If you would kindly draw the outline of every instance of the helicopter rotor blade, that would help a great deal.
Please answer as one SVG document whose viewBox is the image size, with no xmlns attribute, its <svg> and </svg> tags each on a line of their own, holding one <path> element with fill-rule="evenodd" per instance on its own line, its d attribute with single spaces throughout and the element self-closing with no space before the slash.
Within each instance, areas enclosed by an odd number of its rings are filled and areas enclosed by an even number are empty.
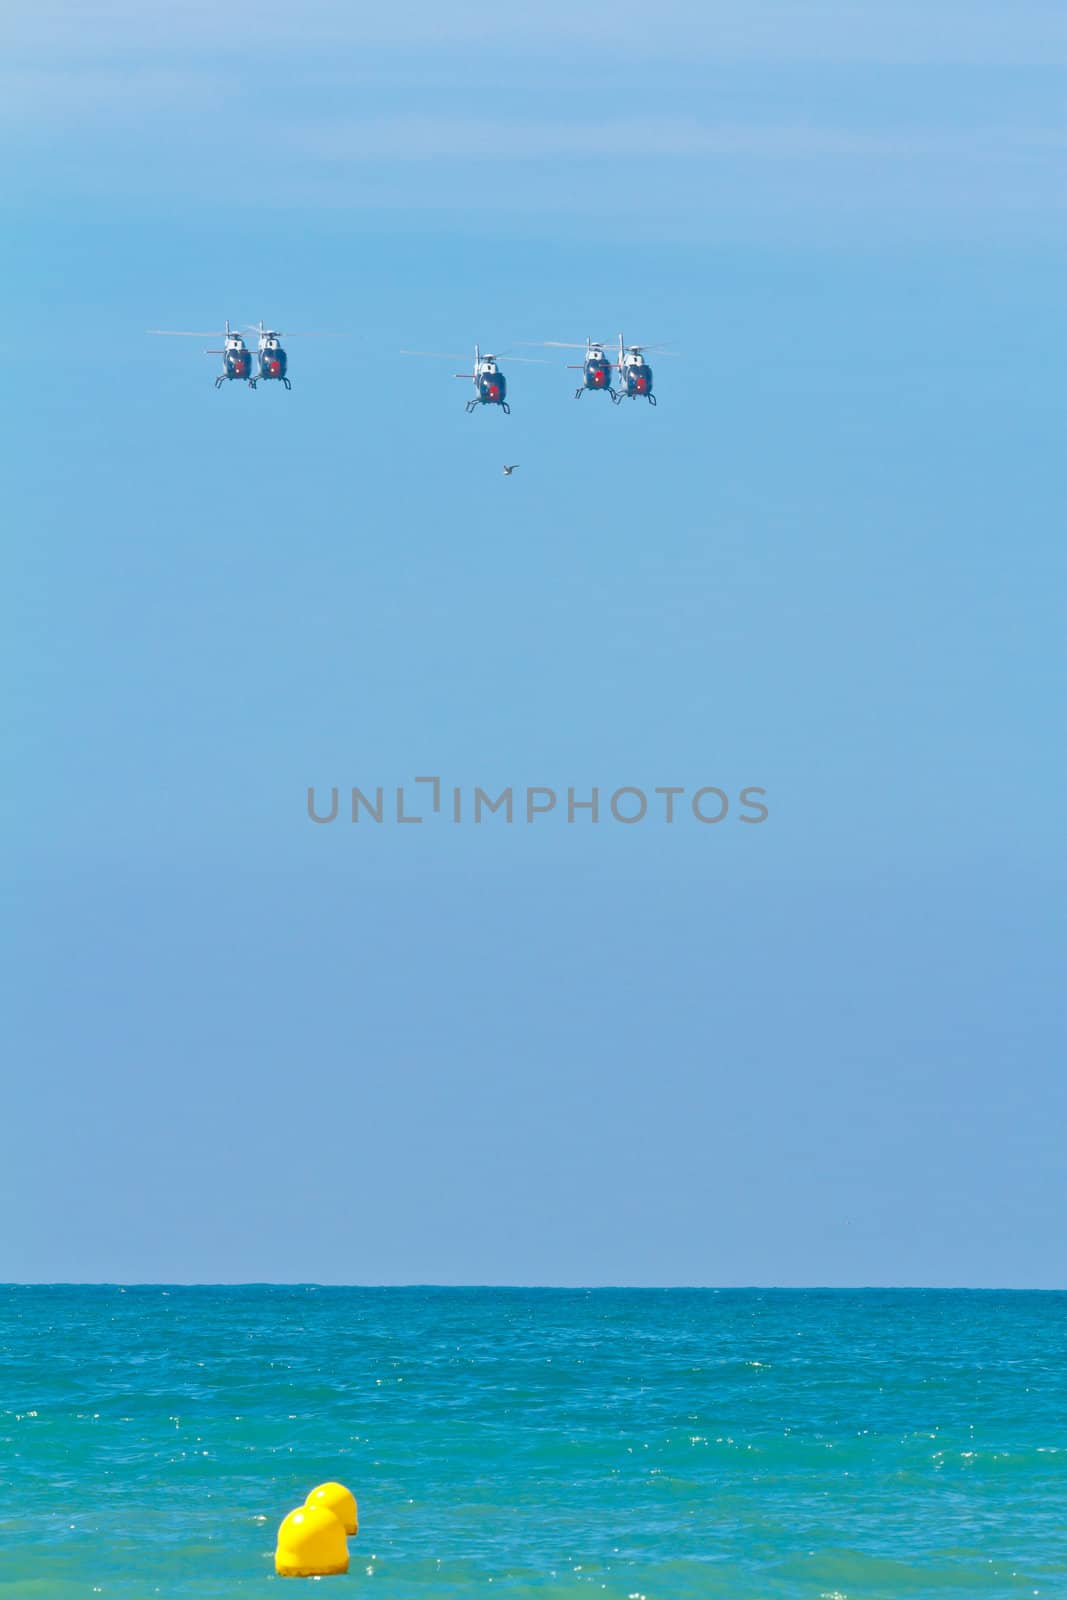
<svg viewBox="0 0 1067 1600">
<path fill-rule="evenodd" d="M 261 338 L 269 336 L 286 339 L 308 337 L 350 337 L 347 333 L 332 331 L 306 331 L 288 332 L 263 326 L 246 325 L 246 330 Z"/>
<path fill-rule="evenodd" d="M 146 331 L 150 334 L 165 336 L 198 337 L 226 337 L 225 333 L 218 330 L 200 331 L 178 330 L 160 330 L 155 329 Z"/>
<path fill-rule="evenodd" d="M 407 350 L 405 349 L 398 352 L 402 355 L 435 359 L 446 359 L 450 360 L 465 359 L 463 355 L 452 353 L 431 352 Z"/>
</svg>

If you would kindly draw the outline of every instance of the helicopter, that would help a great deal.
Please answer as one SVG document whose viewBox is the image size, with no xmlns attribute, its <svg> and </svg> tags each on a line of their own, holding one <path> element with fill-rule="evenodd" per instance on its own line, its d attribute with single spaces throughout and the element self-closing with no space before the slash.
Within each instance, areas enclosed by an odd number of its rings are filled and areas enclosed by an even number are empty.
<svg viewBox="0 0 1067 1600">
<path fill-rule="evenodd" d="M 258 380 L 282 382 L 287 390 L 291 390 L 292 385 L 287 375 L 288 355 L 280 343 L 282 335 L 279 331 L 267 329 L 261 320 L 256 326 L 249 326 L 247 331 L 255 333 L 258 339 Z M 336 333 L 315 333 L 301 332 L 287 335 L 288 338 L 329 337 L 345 337 Z"/>
<path fill-rule="evenodd" d="M 249 330 L 258 333 L 258 352 L 259 378 L 265 381 L 281 381 L 288 392 L 292 386 L 287 374 L 288 355 L 280 343 L 281 334 L 277 331 L 265 329 L 261 320 L 256 328 Z"/>
<path fill-rule="evenodd" d="M 653 372 L 645 357 L 645 348 L 637 345 L 625 346 L 621 332 L 619 340 L 617 369 L 619 376 L 620 387 L 613 399 L 644 397 L 653 407 L 658 403 L 653 390 Z"/>
<path fill-rule="evenodd" d="M 223 336 L 224 344 L 221 350 L 209 349 L 206 353 L 223 355 L 223 371 L 215 379 L 216 390 L 225 382 L 235 380 L 247 382 L 251 389 L 255 389 L 257 380 L 252 374 L 252 356 L 241 334 L 232 330 L 227 319 Z M 148 330 L 153 334 L 168 336 L 203 337 L 219 337 L 213 333 L 188 332 L 184 330 Z"/>
<path fill-rule="evenodd" d="M 507 382 L 505 375 L 500 370 L 493 354 L 481 355 L 476 342 L 474 350 L 473 372 L 469 374 L 454 374 L 458 378 L 470 378 L 474 383 L 475 395 L 467 401 L 465 409 L 469 415 L 480 405 L 499 405 L 505 415 L 510 414 L 510 407 L 506 400 Z"/>
<path fill-rule="evenodd" d="M 619 397 L 612 386 L 612 362 L 605 356 L 605 343 L 587 338 L 584 346 L 560 341 L 543 341 L 541 347 L 584 350 L 584 360 L 580 363 L 571 365 L 568 369 L 581 371 L 583 375 L 582 382 L 574 393 L 578 400 L 586 390 L 609 393 L 614 403 Z"/>
<path fill-rule="evenodd" d="M 607 392 L 615 403 L 618 397 L 612 386 L 612 364 L 605 354 L 604 343 L 587 338 L 585 344 L 585 353 L 582 363 L 570 365 L 569 370 L 580 370 L 583 375 L 581 383 L 575 392 L 575 398 L 579 399 L 586 390 L 594 392 Z M 557 344 L 558 348 L 583 348 L 577 345 Z"/>
<path fill-rule="evenodd" d="M 481 352 L 477 342 L 474 348 L 473 372 L 454 375 L 459 378 L 469 379 L 474 383 L 475 393 L 466 403 L 465 409 L 469 415 L 481 405 L 497 406 L 508 416 L 511 408 L 507 400 L 507 379 L 499 367 L 497 359 L 493 354 Z M 431 358 L 459 360 L 463 357 L 434 353 L 403 350 L 401 354 L 409 356 L 426 356 Z M 508 358 L 529 364 L 543 364 L 535 358 Z"/>
</svg>

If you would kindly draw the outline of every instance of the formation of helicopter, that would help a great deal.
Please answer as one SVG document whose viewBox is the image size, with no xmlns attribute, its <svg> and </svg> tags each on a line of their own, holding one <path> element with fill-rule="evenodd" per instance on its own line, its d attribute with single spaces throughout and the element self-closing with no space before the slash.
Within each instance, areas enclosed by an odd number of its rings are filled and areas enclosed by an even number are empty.
<svg viewBox="0 0 1067 1600">
<path fill-rule="evenodd" d="M 644 398 L 654 407 L 658 401 L 653 391 L 653 373 L 645 352 L 663 348 L 655 345 L 626 345 L 621 332 L 618 337 L 617 360 L 613 361 L 605 354 L 605 342 L 586 338 L 585 346 L 558 341 L 545 341 L 529 347 L 584 350 L 583 360 L 567 369 L 582 372 L 582 380 L 575 392 L 575 398 L 580 398 L 586 391 L 607 393 L 614 404 L 626 398 Z M 475 393 L 466 403 L 467 414 L 484 405 L 498 406 L 506 415 L 511 412 L 507 397 L 507 380 L 495 355 L 482 353 L 476 343 L 472 373 L 456 373 L 455 376 L 473 381 Z M 439 353 L 403 350 L 402 355 L 458 360 L 463 358 Z M 545 364 L 542 359 L 511 356 L 505 351 L 505 358 L 514 361 Z"/>
<path fill-rule="evenodd" d="M 222 349 L 208 349 L 206 353 L 223 356 L 223 370 L 215 378 L 216 390 L 229 381 L 242 381 L 255 390 L 259 381 L 280 382 L 289 391 L 292 386 L 287 374 L 288 354 L 281 344 L 281 333 L 265 327 L 262 321 L 246 330 L 258 336 L 257 371 L 253 373 L 252 352 L 246 344 L 242 333 L 232 329 L 227 319 L 222 333 L 175 330 L 149 330 L 153 335 L 206 338 L 222 338 Z M 316 337 L 320 335 L 296 334 L 287 337 Z"/>
<path fill-rule="evenodd" d="M 574 394 L 579 400 L 586 391 L 609 394 L 613 405 L 624 399 L 646 399 L 651 406 L 658 404 L 653 388 L 653 372 L 646 353 L 663 347 L 654 345 L 627 345 L 619 333 L 616 361 L 605 355 L 605 342 L 587 338 L 584 346 L 558 341 L 543 341 L 537 348 L 584 350 L 582 362 L 567 365 L 569 370 L 580 371 L 583 376 Z M 257 335 L 256 368 L 253 372 L 253 354 L 241 332 L 231 329 L 228 319 L 221 334 L 179 330 L 148 330 L 154 335 L 222 339 L 222 349 L 209 347 L 206 353 L 222 355 L 223 369 L 214 379 L 216 390 L 229 381 L 244 382 L 253 390 L 260 381 L 281 383 L 288 391 L 292 387 L 288 374 L 288 353 L 282 346 L 280 332 L 266 328 L 262 321 L 246 330 Z M 454 374 L 473 383 L 474 395 L 465 403 L 468 414 L 483 406 L 496 406 L 506 415 L 512 410 L 507 399 L 507 379 L 495 354 L 483 353 L 475 343 L 472 372 Z M 402 355 L 458 360 L 463 357 L 404 350 Z M 505 352 L 507 359 L 528 364 L 546 364 L 543 358 L 515 357 Z M 288 337 L 311 337 L 316 335 L 298 334 Z"/>
<path fill-rule="evenodd" d="M 615 404 L 625 398 L 645 398 L 653 407 L 658 403 L 653 390 L 653 374 L 645 351 L 663 349 L 656 345 L 626 345 L 621 332 L 618 337 L 617 362 L 607 358 L 603 342 L 586 339 L 582 363 L 570 365 L 569 370 L 582 371 L 582 380 L 574 394 L 578 400 L 587 391 L 608 393 Z M 582 346 L 554 341 L 545 341 L 547 347 L 582 350 Z M 612 385 L 612 373 L 617 374 L 618 388 Z"/>
</svg>

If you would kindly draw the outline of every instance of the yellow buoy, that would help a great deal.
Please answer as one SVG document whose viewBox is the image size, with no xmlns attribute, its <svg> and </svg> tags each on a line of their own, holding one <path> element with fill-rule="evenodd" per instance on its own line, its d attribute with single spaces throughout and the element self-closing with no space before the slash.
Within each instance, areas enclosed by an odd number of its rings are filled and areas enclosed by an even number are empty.
<svg viewBox="0 0 1067 1600">
<path fill-rule="evenodd" d="M 280 1525 L 275 1560 L 276 1573 L 281 1576 L 314 1577 L 346 1573 L 349 1566 L 349 1560 L 345 1528 L 342 1522 L 328 1507 L 305 1505 L 290 1512 Z"/>
<path fill-rule="evenodd" d="M 332 1511 L 342 1523 L 347 1535 L 353 1536 L 358 1533 L 358 1518 L 357 1503 L 351 1491 L 340 1483 L 331 1481 L 320 1485 L 310 1492 L 306 1501 L 307 1506 L 323 1506 Z"/>
</svg>

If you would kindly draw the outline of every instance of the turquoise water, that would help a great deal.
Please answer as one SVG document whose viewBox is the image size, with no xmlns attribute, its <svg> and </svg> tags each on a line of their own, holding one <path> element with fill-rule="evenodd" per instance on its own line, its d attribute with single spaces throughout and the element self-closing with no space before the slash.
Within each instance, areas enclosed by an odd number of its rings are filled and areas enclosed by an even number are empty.
<svg viewBox="0 0 1067 1600">
<path fill-rule="evenodd" d="M 302 1591 L 302 1581 L 275 1579 L 272 1560 L 276 1523 L 321 1479 L 340 1477 L 359 1497 L 361 1526 L 348 1576 L 322 1580 L 335 1595 L 359 1591 L 378 1600 L 473 1595 L 667 1600 L 1067 1594 L 1067 1294 L 958 1292 L 409 1290 L 0 1287 L 0 1599 L 250 1597 Z"/>
</svg>

